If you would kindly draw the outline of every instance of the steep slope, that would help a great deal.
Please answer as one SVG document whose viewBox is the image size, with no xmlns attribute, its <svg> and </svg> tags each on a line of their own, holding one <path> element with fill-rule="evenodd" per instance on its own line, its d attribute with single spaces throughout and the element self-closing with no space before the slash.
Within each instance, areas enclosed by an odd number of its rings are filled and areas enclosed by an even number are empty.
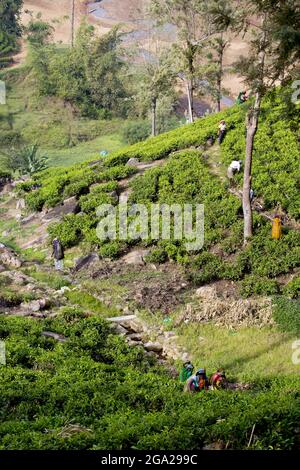
<svg viewBox="0 0 300 470">
<path fill-rule="evenodd" d="M 62 222 L 50 227 L 50 236 L 59 236 L 67 248 L 85 242 L 99 248 L 102 256 L 116 257 L 138 243 L 131 240 L 100 241 L 95 231 L 99 220 L 95 211 L 101 203 L 117 206 L 122 187 L 117 183 L 137 171 L 126 163 L 133 157 L 141 162 L 160 160 L 165 160 L 166 164 L 155 169 L 146 171 L 142 177 L 133 178 L 130 202 L 134 203 L 205 204 L 205 240 L 204 249 L 190 254 L 186 252 L 183 242 L 172 240 L 157 243 L 148 239 L 147 246 L 155 245 L 151 260 L 162 261 L 169 259 L 184 263 L 189 276 L 197 285 L 221 279 L 241 281 L 241 292 L 245 295 L 278 293 L 289 280 L 298 276 L 300 260 L 300 236 L 298 223 L 293 219 L 299 219 L 299 143 L 298 139 L 299 119 L 296 109 L 286 108 L 283 93 L 279 90 L 276 96 L 265 100 L 254 156 L 253 186 L 256 198 L 271 216 L 279 211 L 285 214 L 286 225 L 281 242 L 271 240 L 271 222 L 257 212 L 255 216 L 255 234 L 252 242 L 246 250 L 242 245 L 242 215 L 241 202 L 237 196 L 242 175 L 236 176 L 236 187 L 234 191 L 221 176 L 212 169 L 207 141 L 211 136 L 215 136 L 219 120 L 225 118 L 229 129 L 225 141 L 217 152 L 224 170 L 232 158 L 243 159 L 245 107 L 236 106 L 225 112 L 202 119 L 193 124 L 121 150 L 100 161 L 84 163 L 70 168 L 57 169 L 54 176 L 51 169 L 35 176 L 33 180 L 19 185 L 19 192 L 24 192 L 29 210 L 40 210 L 53 207 L 69 197 L 76 197 L 78 201 L 78 213 L 67 215 Z"/>
</svg>

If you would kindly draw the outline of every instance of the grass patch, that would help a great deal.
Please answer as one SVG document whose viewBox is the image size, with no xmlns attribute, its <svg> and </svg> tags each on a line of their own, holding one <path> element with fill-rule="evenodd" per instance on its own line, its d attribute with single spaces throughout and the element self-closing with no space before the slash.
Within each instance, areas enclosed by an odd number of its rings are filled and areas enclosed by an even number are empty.
<svg viewBox="0 0 300 470">
<path fill-rule="evenodd" d="M 47 254 L 46 250 L 41 250 L 30 248 L 29 248 L 22 251 L 22 255 L 24 260 L 27 261 L 40 263 L 44 263 L 46 260 Z"/>
<path fill-rule="evenodd" d="M 48 149 L 43 152 L 47 154 L 49 159 L 48 163 L 50 167 L 68 166 L 88 160 L 100 158 L 100 153 L 103 149 L 110 153 L 119 150 L 124 144 L 119 133 L 113 133 L 115 134 L 100 136 L 90 141 L 82 143 L 70 148 L 66 148 L 58 150 Z"/>
<path fill-rule="evenodd" d="M 245 381 L 253 381 L 257 379 L 261 379 L 271 375 L 292 374 L 299 372 L 299 366 L 294 366 L 291 359 L 292 351 L 292 344 L 295 338 L 289 334 L 280 332 L 276 327 L 253 328 L 243 328 L 236 330 L 232 330 L 211 324 L 190 324 L 179 327 L 178 331 L 179 337 L 179 343 L 187 349 L 193 361 L 197 366 L 206 367 L 209 372 L 215 371 L 218 367 L 224 367 L 230 379 Z"/>
<path fill-rule="evenodd" d="M 70 281 L 69 281 L 59 274 L 48 272 L 29 270 L 25 270 L 25 272 L 37 281 L 47 285 L 49 287 L 53 289 L 58 290 L 65 286 L 69 286 L 71 285 Z"/>
<path fill-rule="evenodd" d="M 79 290 L 70 291 L 65 293 L 66 296 L 71 303 L 82 308 L 83 309 L 94 314 L 97 314 L 105 317 L 116 316 L 120 313 L 116 309 L 108 307 L 86 291 Z"/>
<path fill-rule="evenodd" d="M 68 106 L 64 106 L 61 100 L 52 97 L 42 98 L 37 96 L 35 89 L 35 82 L 28 69 L 24 67 L 14 74 L 8 73 L 2 77 L 7 85 L 7 104 L 0 109 L 0 150 L 7 151 L 11 146 L 26 145 L 37 143 L 40 153 L 47 155 L 49 159 L 49 166 L 69 166 L 99 156 L 100 151 L 105 150 L 110 153 L 119 150 L 124 144 L 122 131 L 125 121 L 120 119 L 114 119 L 109 121 L 101 120 L 91 120 L 84 118 L 79 118 Z M 5 160 L 0 154 L 0 166 L 6 166 Z"/>
</svg>

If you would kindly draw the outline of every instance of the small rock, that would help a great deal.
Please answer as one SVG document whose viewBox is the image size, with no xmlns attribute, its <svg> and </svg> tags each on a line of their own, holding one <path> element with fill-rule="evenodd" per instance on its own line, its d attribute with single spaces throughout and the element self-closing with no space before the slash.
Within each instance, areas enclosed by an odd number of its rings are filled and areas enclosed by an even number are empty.
<svg viewBox="0 0 300 470">
<path fill-rule="evenodd" d="M 215 287 L 208 286 L 204 286 L 197 289 L 196 294 L 197 297 L 200 297 L 207 300 L 214 299 L 218 298 L 217 297 L 217 291 Z"/>
<path fill-rule="evenodd" d="M 62 205 L 57 206 L 54 208 L 47 211 L 43 218 L 44 221 L 49 221 L 58 219 L 68 214 L 74 214 L 78 213 L 79 207 L 79 203 L 75 196 L 65 200 Z"/>
<path fill-rule="evenodd" d="M 158 356 L 154 353 L 156 352 L 151 351 L 147 351 L 145 354 L 149 357 L 155 358 Z"/>
<path fill-rule="evenodd" d="M 151 351 L 157 353 L 158 353 L 162 352 L 163 348 L 163 347 L 160 343 L 156 342 L 149 342 L 145 344 L 144 345 L 144 346 L 147 351 Z"/>
<path fill-rule="evenodd" d="M 188 353 L 184 353 L 181 357 L 182 361 L 185 362 L 189 360 L 189 354 Z"/>
<path fill-rule="evenodd" d="M 60 292 L 63 294 L 66 292 L 67 292 L 71 291 L 70 287 L 66 286 L 62 286 L 59 291 Z"/>
<path fill-rule="evenodd" d="M 32 214 L 26 217 L 23 217 L 20 221 L 22 225 L 25 225 L 31 222 L 36 218 L 36 214 Z"/>
<path fill-rule="evenodd" d="M 143 344 L 141 343 L 143 342 L 139 341 L 128 340 L 127 343 L 129 347 L 133 347 L 140 346 Z"/>
<path fill-rule="evenodd" d="M 172 331 L 168 331 L 164 333 L 165 338 L 170 338 L 176 336 L 176 333 Z"/>
<path fill-rule="evenodd" d="M 142 340 L 142 339 L 141 335 L 136 333 L 133 333 L 128 335 L 128 339 L 132 340 L 133 341 L 141 342 Z"/>
</svg>

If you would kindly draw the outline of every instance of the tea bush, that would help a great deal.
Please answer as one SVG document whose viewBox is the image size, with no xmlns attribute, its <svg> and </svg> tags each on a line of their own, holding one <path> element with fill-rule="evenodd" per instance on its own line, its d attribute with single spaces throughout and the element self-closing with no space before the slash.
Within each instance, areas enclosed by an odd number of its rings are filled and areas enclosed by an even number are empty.
<svg viewBox="0 0 300 470">
<path fill-rule="evenodd" d="M 300 276 L 296 276 L 296 277 L 285 285 L 283 289 L 283 293 L 287 296 L 291 298 L 299 298 L 300 296 Z"/>
</svg>

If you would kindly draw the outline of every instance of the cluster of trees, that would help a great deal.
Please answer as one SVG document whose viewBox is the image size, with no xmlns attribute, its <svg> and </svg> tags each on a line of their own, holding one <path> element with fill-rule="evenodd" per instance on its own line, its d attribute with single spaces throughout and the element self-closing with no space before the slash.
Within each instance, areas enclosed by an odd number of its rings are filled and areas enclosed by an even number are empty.
<svg viewBox="0 0 300 470">
<path fill-rule="evenodd" d="M 23 0 L 1 0 L 0 3 L 0 68 L 5 66 L 9 64 L 11 54 L 16 50 L 18 45 L 17 41 L 21 34 L 20 18 L 20 14 L 23 3 Z"/>
<path fill-rule="evenodd" d="M 41 21 L 32 21 L 27 28 L 28 39 L 31 45 L 31 62 L 37 81 L 39 92 L 43 95 L 59 97 L 68 102 L 81 111 L 82 115 L 92 117 L 107 117 L 114 115 L 121 117 L 126 116 L 127 98 L 124 82 L 121 75 L 125 73 L 126 65 L 120 45 L 121 41 L 120 34 L 117 28 L 112 29 L 109 33 L 99 38 L 95 34 L 93 27 L 89 26 L 85 23 L 81 25 L 72 48 L 60 48 L 51 42 L 52 27 Z"/>
</svg>

